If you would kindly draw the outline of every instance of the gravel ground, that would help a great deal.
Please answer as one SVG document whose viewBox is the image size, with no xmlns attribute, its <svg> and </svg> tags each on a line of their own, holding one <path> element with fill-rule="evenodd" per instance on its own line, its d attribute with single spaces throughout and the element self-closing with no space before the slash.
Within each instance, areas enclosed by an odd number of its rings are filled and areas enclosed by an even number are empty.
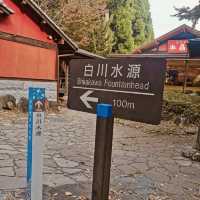
<svg viewBox="0 0 200 200">
<path fill-rule="evenodd" d="M 177 127 L 171 122 L 163 122 L 158 126 L 154 126 L 122 120 L 116 120 L 114 130 L 113 148 L 111 178 L 111 187 L 110 199 L 117 200 L 193 200 L 200 199 L 200 163 L 191 161 L 181 156 L 181 152 L 187 148 L 191 148 L 195 139 L 193 127 L 185 128 L 181 127 Z M 44 162 L 44 199 L 55 200 L 70 200 L 91 198 L 91 189 L 95 132 L 95 115 L 78 112 L 65 109 L 58 113 L 49 113 L 46 117 L 45 123 Z M 27 115 L 10 112 L 0 112 L 0 200 L 4 200 L 7 194 L 11 195 L 6 200 L 17 199 L 26 199 L 26 156 L 27 134 Z"/>
</svg>

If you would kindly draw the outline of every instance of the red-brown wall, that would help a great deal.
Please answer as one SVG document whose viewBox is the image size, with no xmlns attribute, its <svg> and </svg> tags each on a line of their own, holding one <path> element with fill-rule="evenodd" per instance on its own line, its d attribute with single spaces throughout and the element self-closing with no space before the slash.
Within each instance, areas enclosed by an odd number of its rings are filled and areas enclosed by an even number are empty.
<svg viewBox="0 0 200 200">
<path fill-rule="evenodd" d="M 50 43 L 53 43 L 53 41 L 49 39 L 48 40 L 48 35 L 44 32 L 41 29 L 29 16 L 18 7 L 16 5 L 12 0 L 4 0 L 5 3 L 11 8 L 12 8 L 15 13 L 7 17 L 0 21 L 0 31 L 10 33 L 27 37 L 38 40 Z"/>
<path fill-rule="evenodd" d="M 19 43 L 14 41 L 9 41 L 4 39 L 0 39 L 0 78 L 18 78 L 38 80 L 57 80 L 57 49 L 55 48 L 49 49 L 33 46 L 26 44 Z M 54 43 L 53 41 L 48 39 L 48 34 L 42 31 L 39 25 L 34 22 L 29 16 L 18 7 L 14 4 L 12 0 L 4 0 L 7 5 L 12 9 L 13 9 L 15 13 L 7 17 L 1 18 L 0 23 L 0 32 L 12 34 L 29 38 L 47 43 Z"/>
<path fill-rule="evenodd" d="M 57 79 L 56 74 L 56 59 L 57 55 L 55 49 L 46 49 L 27 45 L 13 42 L 12 41 L 0 40 L 0 53 L 1 57 L 0 64 L 0 77 L 14 78 L 18 78 L 46 80 L 55 80 Z"/>
</svg>

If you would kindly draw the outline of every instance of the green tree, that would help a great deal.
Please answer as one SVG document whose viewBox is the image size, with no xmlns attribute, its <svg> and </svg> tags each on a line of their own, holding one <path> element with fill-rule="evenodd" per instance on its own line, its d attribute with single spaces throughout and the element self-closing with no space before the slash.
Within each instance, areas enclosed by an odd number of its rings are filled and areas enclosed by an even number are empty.
<svg viewBox="0 0 200 200">
<path fill-rule="evenodd" d="M 110 53 L 112 46 L 112 51 L 116 53 L 127 53 L 132 52 L 132 50 L 145 42 L 153 39 L 153 30 L 149 2 L 148 0 L 35 0 L 41 7 L 64 31 L 68 35 L 82 48 L 86 49 L 98 54 L 105 55 Z M 105 21 L 105 16 L 108 7 L 111 17 L 109 21 Z"/>
<path fill-rule="evenodd" d="M 150 10 L 149 0 L 134 0 L 133 7 L 133 17 L 132 22 L 133 36 L 135 44 L 134 48 L 139 46 L 145 42 L 147 42 L 151 41 L 154 37 L 153 27 L 152 22 Z"/>
<path fill-rule="evenodd" d="M 115 43 L 113 47 L 113 51 L 119 53 L 127 53 L 131 52 L 133 48 L 135 48 L 139 46 L 145 42 L 147 42 L 151 41 L 154 37 L 154 35 L 152 21 L 151 17 L 149 1 L 147 0 L 110 0 L 108 5 L 112 16 L 113 16 L 113 22 L 111 23 L 111 27 L 114 33 L 115 39 Z"/>
<path fill-rule="evenodd" d="M 100 21 L 100 23 L 91 34 L 91 40 L 89 48 L 89 50 L 96 54 L 105 56 L 111 53 L 112 52 L 113 42 L 113 33 L 110 27 L 110 22 L 103 21 Z"/>
<path fill-rule="evenodd" d="M 133 32 L 132 31 L 132 17 L 131 0 L 111 0 L 109 3 L 109 8 L 111 12 L 113 21 L 112 19 L 111 27 L 114 33 L 114 41 L 113 52 L 118 53 L 127 53 L 131 52 L 134 46 L 134 40 L 132 36 Z"/>
<path fill-rule="evenodd" d="M 174 15 L 172 16 L 178 17 L 179 20 L 187 20 L 192 22 L 192 27 L 195 28 L 198 23 L 200 19 L 200 2 L 199 0 L 199 4 L 192 8 L 188 7 L 176 8 L 175 6 L 175 11 L 178 12 Z"/>
<path fill-rule="evenodd" d="M 109 0 L 108 2 L 108 6 L 111 12 L 111 13 L 118 9 L 121 5 L 122 6 L 126 5 L 127 1 L 128 0 Z"/>
</svg>

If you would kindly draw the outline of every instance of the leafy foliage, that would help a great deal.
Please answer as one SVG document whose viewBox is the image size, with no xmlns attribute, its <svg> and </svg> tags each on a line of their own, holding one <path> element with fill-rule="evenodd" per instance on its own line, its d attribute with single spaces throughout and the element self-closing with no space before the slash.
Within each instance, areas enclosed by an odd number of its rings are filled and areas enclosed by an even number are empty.
<svg viewBox="0 0 200 200">
<path fill-rule="evenodd" d="M 135 3 L 133 4 L 134 12 L 132 22 L 133 37 L 135 42 L 135 47 L 137 47 L 144 43 L 144 42 L 148 42 L 152 40 L 154 38 L 154 34 L 153 29 L 151 15 L 150 10 L 150 6 L 148 0 L 135 0 Z"/>
<path fill-rule="evenodd" d="M 186 94 L 181 93 L 183 92 L 173 91 L 165 91 L 164 96 L 163 112 L 166 114 L 173 116 L 182 116 L 186 118 L 189 123 L 195 124 L 199 124 L 200 122 L 200 95 L 199 97 L 197 93 L 195 96 L 193 96 Z"/>
<path fill-rule="evenodd" d="M 69 1 L 63 0 L 36 0 L 36 2 L 62 29 L 65 33 L 71 37 L 80 47 L 91 51 L 97 53 L 104 55 L 107 53 L 110 53 L 113 41 L 113 35 L 109 28 L 109 23 L 111 22 L 105 20 L 106 6 L 106 0 L 67 0 Z M 96 41 L 100 41 L 97 46 Z"/>
<path fill-rule="evenodd" d="M 198 23 L 198 22 L 200 18 L 200 2 L 199 0 L 199 5 L 196 6 L 192 8 L 188 7 L 176 8 L 175 6 L 175 11 L 178 12 L 174 15 L 172 16 L 175 16 L 179 18 L 179 20 L 186 20 L 191 21 L 193 25 L 192 26 L 194 29 Z"/>
<path fill-rule="evenodd" d="M 147 41 L 153 40 L 153 30 L 150 11 L 150 8 L 148 0 L 35 0 L 36 3 L 60 26 L 62 30 L 74 40 L 80 47 L 101 55 L 106 55 L 112 52 L 121 53 L 129 53 L 136 47 Z M 110 19 L 106 20 L 105 16 L 110 13 Z"/>
<path fill-rule="evenodd" d="M 108 5 L 110 10 L 113 17 L 113 22 L 111 23 L 111 27 L 114 33 L 115 39 L 115 43 L 113 47 L 113 51 L 119 53 L 128 53 L 132 51 L 132 49 L 137 47 L 144 43 L 152 40 L 154 36 L 152 23 L 150 9 L 149 1 L 147 0 L 110 0 Z"/>
<path fill-rule="evenodd" d="M 89 46 L 89 50 L 93 52 L 94 53 L 105 56 L 111 53 L 113 44 L 113 33 L 110 27 L 110 23 L 106 22 L 100 22 L 100 23 L 94 30 L 91 34 L 91 41 Z"/>
<path fill-rule="evenodd" d="M 132 36 L 133 32 L 132 31 L 132 10 L 130 6 L 130 1 L 124 1 L 124 0 L 116 2 L 116 0 L 111 0 L 109 9 L 110 8 L 111 9 L 113 20 L 111 24 L 111 27 L 114 33 L 114 42 L 113 51 L 119 53 L 127 53 L 131 51 L 133 49 L 134 45 L 134 40 Z"/>
</svg>

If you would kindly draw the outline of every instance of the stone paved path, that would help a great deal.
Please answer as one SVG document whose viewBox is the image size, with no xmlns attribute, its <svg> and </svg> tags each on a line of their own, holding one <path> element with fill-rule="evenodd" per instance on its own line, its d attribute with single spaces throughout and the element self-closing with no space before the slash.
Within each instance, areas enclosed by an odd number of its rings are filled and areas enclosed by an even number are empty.
<svg viewBox="0 0 200 200">
<path fill-rule="evenodd" d="M 195 200 L 200 199 L 200 163 L 194 162 L 181 157 L 181 152 L 184 148 L 192 146 L 194 136 L 183 134 L 182 129 L 175 129 L 170 123 L 164 123 L 158 127 L 143 124 L 117 120 L 114 131 L 113 152 L 111 178 L 111 189 L 118 199 L 129 200 L 144 200 L 153 198 L 154 196 L 161 200 L 167 199 L 176 200 Z M 46 190 L 51 194 L 54 195 L 54 199 L 63 199 L 67 192 L 71 192 L 77 196 L 82 195 L 90 197 L 91 189 L 93 158 L 95 127 L 95 116 L 88 114 L 67 110 L 65 110 L 58 114 L 49 114 L 46 119 L 45 132 L 44 173 L 44 182 Z M 2 192 L 11 191 L 18 191 L 15 189 L 26 188 L 26 183 L 25 179 L 26 173 L 26 163 L 27 119 L 26 115 L 10 113 L 0 113 L 0 200 Z"/>
</svg>

